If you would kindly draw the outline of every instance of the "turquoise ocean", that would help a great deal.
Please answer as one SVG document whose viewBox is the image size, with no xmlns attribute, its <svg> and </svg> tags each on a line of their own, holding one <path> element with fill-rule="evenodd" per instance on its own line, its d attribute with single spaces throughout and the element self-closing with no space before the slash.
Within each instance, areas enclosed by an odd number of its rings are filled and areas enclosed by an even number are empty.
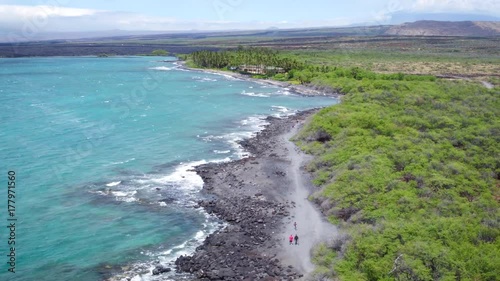
<svg viewBox="0 0 500 281">
<path fill-rule="evenodd" d="M 263 128 L 266 116 L 284 117 L 300 110 L 336 104 L 337 100 L 330 97 L 304 97 L 280 88 L 219 75 L 180 69 L 174 58 L 144 57 L 120 57 L 104 58 L 82 57 L 56 57 L 52 58 L 30 58 L 0 59 L 0 168 L 2 187 L 0 194 L 0 230 L 0 280 L 118 280 L 120 276 L 129 276 L 136 280 L 156 280 L 149 272 L 158 262 L 169 267 L 178 255 L 192 253 L 204 238 L 223 224 L 194 205 L 204 196 L 200 192 L 203 182 L 192 170 L 194 166 L 209 162 L 234 160 L 247 155 L 236 142 L 251 136 Z M 7 171 L 16 172 L 15 204 L 16 230 L 15 235 L 16 273 L 8 272 L 8 252 Z M 171 274 L 173 279 L 182 279 L 180 275 Z"/>
</svg>

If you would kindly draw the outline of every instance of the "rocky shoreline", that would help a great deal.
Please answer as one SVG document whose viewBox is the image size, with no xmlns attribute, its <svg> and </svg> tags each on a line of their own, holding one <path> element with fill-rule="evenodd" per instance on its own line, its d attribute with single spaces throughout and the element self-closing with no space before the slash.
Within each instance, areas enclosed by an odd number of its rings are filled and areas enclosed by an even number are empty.
<svg viewBox="0 0 500 281">
<path fill-rule="evenodd" d="M 210 235 L 192 256 L 181 256 L 175 261 L 177 271 L 191 273 L 196 280 L 295 280 L 303 277 L 303 272 L 279 260 L 281 240 L 286 239 L 281 233 L 283 226 L 290 218 L 290 212 L 295 206 L 295 202 L 287 200 L 288 187 L 286 173 L 286 147 L 281 143 L 283 135 L 299 124 L 303 123 L 305 119 L 318 110 L 308 110 L 283 119 L 268 117 L 269 125 L 253 138 L 241 142 L 241 144 L 252 156 L 248 158 L 226 163 L 214 163 L 198 166 L 195 171 L 204 179 L 203 192 L 214 199 L 199 201 L 199 207 L 203 207 L 208 213 L 214 214 L 227 223 L 226 227 Z"/>
</svg>

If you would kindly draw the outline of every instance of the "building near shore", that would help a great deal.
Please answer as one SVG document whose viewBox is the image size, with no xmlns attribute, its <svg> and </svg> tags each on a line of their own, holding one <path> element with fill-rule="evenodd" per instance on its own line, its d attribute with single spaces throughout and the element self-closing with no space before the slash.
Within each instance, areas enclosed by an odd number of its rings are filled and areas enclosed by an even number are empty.
<svg viewBox="0 0 500 281">
<path fill-rule="evenodd" d="M 262 74 L 275 73 L 273 74 L 281 73 L 285 73 L 284 69 L 280 67 L 271 66 L 259 65 L 240 65 L 237 69 L 241 72 L 253 74 Z"/>
</svg>

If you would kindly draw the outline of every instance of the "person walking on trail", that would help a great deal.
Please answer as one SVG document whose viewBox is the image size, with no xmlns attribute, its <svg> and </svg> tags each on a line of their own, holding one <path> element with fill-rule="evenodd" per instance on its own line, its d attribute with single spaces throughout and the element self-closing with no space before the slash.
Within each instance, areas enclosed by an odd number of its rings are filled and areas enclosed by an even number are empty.
<svg viewBox="0 0 500 281">
<path fill-rule="evenodd" d="M 295 245 L 298 245 L 298 240 L 299 238 L 297 234 L 296 234 L 294 238 L 295 242 Z"/>
<path fill-rule="evenodd" d="M 293 243 L 294 238 L 292 234 L 291 234 L 289 238 L 290 245 L 294 244 Z"/>
<path fill-rule="evenodd" d="M 294 222 L 294 229 L 297 230 L 297 224 L 298 223 Z"/>
</svg>

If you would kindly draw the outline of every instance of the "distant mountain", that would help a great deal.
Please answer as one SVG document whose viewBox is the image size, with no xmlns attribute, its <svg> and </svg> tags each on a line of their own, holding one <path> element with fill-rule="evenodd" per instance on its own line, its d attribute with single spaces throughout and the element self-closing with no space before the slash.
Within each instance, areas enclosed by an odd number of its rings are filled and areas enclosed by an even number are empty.
<svg viewBox="0 0 500 281">
<path fill-rule="evenodd" d="M 76 32 L 35 32 L 31 34 L 25 35 L 21 32 L 14 32 L 2 31 L 0 28 L 0 43 L 8 43 L 29 42 L 38 41 L 61 40 L 86 39 L 87 38 L 105 38 L 117 36 L 126 36 L 149 35 L 165 33 L 165 31 L 134 31 L 120 30 L 98 31 Z M 175 33 L 174 31 L 169 33 Z"/>
<path fill-rule="evenodd" d="M 433 21 L 428 20 L 424 21 L 420 21 L 393 26 L 386 31 L 384 35 L 414 36 L 458 36 L 483 37 L 500 36 L 500 21 L 462 21 L 458 22 L 442 21 Z"/>
<path fill-rule="evenodd" d="M 19 44 L 23 42 L 66 41 L 74 42 L 131 41 L 142 41 L 180 39 L 199 39 L 213 37 L 235 37 L 239 36 L 248 37 L 291 38 L 357 36 L 378 36 L 382 35 L 401 36 L 469 36 L 483 37 L 500 36 L 500 21 L 440 21 L 426 20 L 395 25 L 372 25 L 368 24 L 339 27 L 327 27 L 284 29 L 273 27 L 263 30 L 237 30 L 215 31 L 137 31 L 115 30 L 92 32 L 40 32 L 24 37 L 19 34 L 0 30 L 0 44 Z"/>
<path fill-rule="evenodd" d="M 421 21 L 425 20 L 430 21 L 450 21 L 454 22 L 461 21 L 500 21 L 500 17 L 490 16 L 491 15 L 471 14 L 443 13 L 410 13 L 398 12 L 391 15 L 391 19 L 388 24 L 394 25 L 411 22 Z"/>
</svg>

